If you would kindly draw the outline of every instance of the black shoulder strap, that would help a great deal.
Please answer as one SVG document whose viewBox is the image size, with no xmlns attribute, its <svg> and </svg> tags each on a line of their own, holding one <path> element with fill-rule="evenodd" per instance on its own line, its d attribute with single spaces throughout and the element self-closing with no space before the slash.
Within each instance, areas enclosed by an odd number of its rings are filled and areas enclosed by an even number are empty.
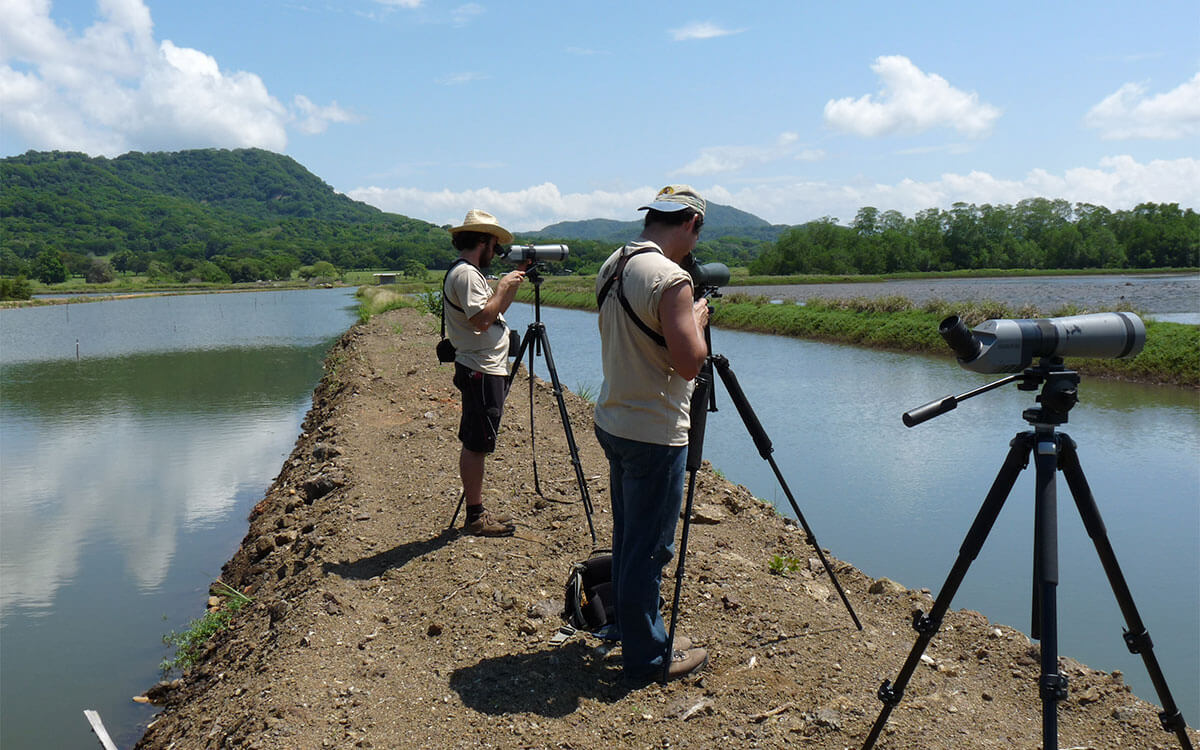
<svg viewBox="0 0 1200 750">
<path fill-rule="evenodd" d="M 598 311 L 607 297 L 613 284 L 616 283 L 618 300 L 634 324 L 657 344 L 666 348 L 666 342 L 664 337 L 649 327 L 633 310 L 623 290 L 623 273 L 626 265 L 630 259 L 636 256 L 655 251 L 654 248 L 646 248 L 627 254 L 622 254 L 613 273 L 605 282 L 597 296 L 597 307 Z"/>
<path fill-rule="evenodd" d="M 446 283 L 451 272 L 455 267 L 461 263 L 468 263 L 470 262 L 460 257 L 448 268 L 446 273 L 443 278 L 442 290 L 441 323 L 441 338 L 445 338 L 445 305 L 449 305 L 460 312 L 465 312 L 462 308 L 449 301 L 446 297 Z"/>
</svg>

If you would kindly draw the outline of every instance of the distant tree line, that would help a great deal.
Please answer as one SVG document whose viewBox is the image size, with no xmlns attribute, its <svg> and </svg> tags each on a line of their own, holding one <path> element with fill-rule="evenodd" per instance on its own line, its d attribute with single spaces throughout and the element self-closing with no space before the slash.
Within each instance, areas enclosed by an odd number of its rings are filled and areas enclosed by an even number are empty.
<svg viewBox="0 0 1200 750">
<path fill-rule="evenodd" d="M 1052 269 L 1194 267 L 1200 264 L 1200 216 L 1192 209 L 1181 210 L 1178 204 L 1144 203 L 1131 210 L 1115 212 L 1101 206 L 1040 198 L 1022 200 L 1014 206 L 956 203 L 948 210 L 929 208 L 908 219 L 898 212 L 863 207 L 848 228 L 828 217 L 793 228 L 748 265 L 753 274 L 871 274 L 969 269 Z"/>
</svg>

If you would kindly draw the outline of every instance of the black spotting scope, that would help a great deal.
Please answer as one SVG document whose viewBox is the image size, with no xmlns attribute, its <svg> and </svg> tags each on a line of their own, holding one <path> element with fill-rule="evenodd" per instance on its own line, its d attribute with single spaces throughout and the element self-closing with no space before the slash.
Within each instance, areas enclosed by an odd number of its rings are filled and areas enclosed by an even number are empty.
<svg viewBox="0 0 1200 750">
<path fill-rule="evenodd" d="M 1108 312 L 1054 318 L 1032 319 L 990 319 L 969 331 L 958 316 L 950 316 L 940 323 L 939 332 L 955 353 L 962 367 L 980 373 L 1020 372 L 1030 365 L 1034 358 L 1055 357 L 1119 358 L 1136 356 L 1144 347 L 1146 334 L 1144 323 L 1137 315 L 1129 312 Z"/>
<path fill-rule="evenodd" d="M 718 262 L 703 264 L 697 263 L 693 256 L 689 254 L 682 265 L 692 278 L 693 286 L 698 295 L 707 290 L 714 290 L 729 284 L 730 278 L 730 271 L 725 264 Z"/>
</svg>

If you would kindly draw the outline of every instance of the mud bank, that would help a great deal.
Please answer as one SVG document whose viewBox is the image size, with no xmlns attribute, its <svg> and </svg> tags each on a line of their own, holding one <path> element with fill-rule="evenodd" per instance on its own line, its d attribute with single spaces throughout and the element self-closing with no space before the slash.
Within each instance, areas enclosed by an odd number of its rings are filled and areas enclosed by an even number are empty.
<svg viewBox="0 0 1200 750">
<path fill-rule="evenodd" d="M 249 520 L 248 534 L 222 573 L 222 580 L 253 599 L 209 645 L 201 662 L 155 696 L 164 708 L 137 745 L 144 748 L 524 748 L 690 747 L 841 748 L 860 746 L 880 710 L 875 693 L 884 679 L 894 679 L 912 646 L 911 611 L 931 606 L 929 595 L 883 579 L 873 581 L 845 562 L 831 561 L 865 629 L 855 627 L 801 531 L 748 493 L 704 468 L 699 475 L 679 629 L 710 651 L 710 665 L 696 679 L 633 689 L 619 680 L 619 654 L 582 635 L 555 647 L 562 584 L 571 564 L 589 555 L 592 546 L 554 397 L 546 383 L 535 381 L 532 418 L 543 497 L 533 489 L 528 381 L 520 377 L 507 405 L 499 451 L 488 464 L 487 504 L 518 516 L 518 535 L 504 540 L 467 537 L 447 528 L 457 501 L 458 401 L 448 369 L 433 357 L 436 321 L 410 309 L 391 311 L 352 329 L 334 346 L 294 451 Z M 967 610 L 950 613 L 876 745 L 881 748 L 1040 748 L 1039 651 L 1022 633 Z M 1157 708 L 1131 694 L 1119 673 L 1102 673 L 1064 657 L 1059 670 L 1070 679 L 1070 696 L 1058 707 L 1061 748 L 1173 748 L 1179 743 L 1159 727 Z M 605 463 L 591 432 L 590 404 L 567 393 L 568 412 L 589 486 L 601 547 L 610 533 Z M 794 562 L 784 576 L 770 572 L 773 555 Z"/>
</svg>

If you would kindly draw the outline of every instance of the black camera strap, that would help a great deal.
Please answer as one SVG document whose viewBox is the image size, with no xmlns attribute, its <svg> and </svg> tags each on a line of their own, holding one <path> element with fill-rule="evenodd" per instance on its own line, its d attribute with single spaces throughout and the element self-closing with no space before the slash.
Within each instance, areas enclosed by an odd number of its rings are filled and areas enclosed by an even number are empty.
<svg viewBox="0 0 1200 750">
<path fill-rule="evenodd" d="M 618 300 L 634 324 L 657 344 L 665 348 L 666 342 L 664 337 L 649 327 L 633 310 L 623 290 L 623 273 L 626 265 L 631 258 L 647 253 L 656 252 L 657 248 L 646 248 L 627 254 L 622 254 L 613 273 L 605 282 L 597 296 L 597 306 L 598 312 L 614 283 L 616 284 Z"/>
<path fill-rule="evenodd" d="M 443 280 L 442 288 L 441 325 L 441 338 L 445 339 L 445 305 L 449 305 L 460 312 L 465 312 L 461 307 L 448 300 L 446 294 L 446 283 L 451 272 L 456 266 L 462 263 L 470 263 L 465 259 L 459 258 L 448 268 Z"/>
</svg>

